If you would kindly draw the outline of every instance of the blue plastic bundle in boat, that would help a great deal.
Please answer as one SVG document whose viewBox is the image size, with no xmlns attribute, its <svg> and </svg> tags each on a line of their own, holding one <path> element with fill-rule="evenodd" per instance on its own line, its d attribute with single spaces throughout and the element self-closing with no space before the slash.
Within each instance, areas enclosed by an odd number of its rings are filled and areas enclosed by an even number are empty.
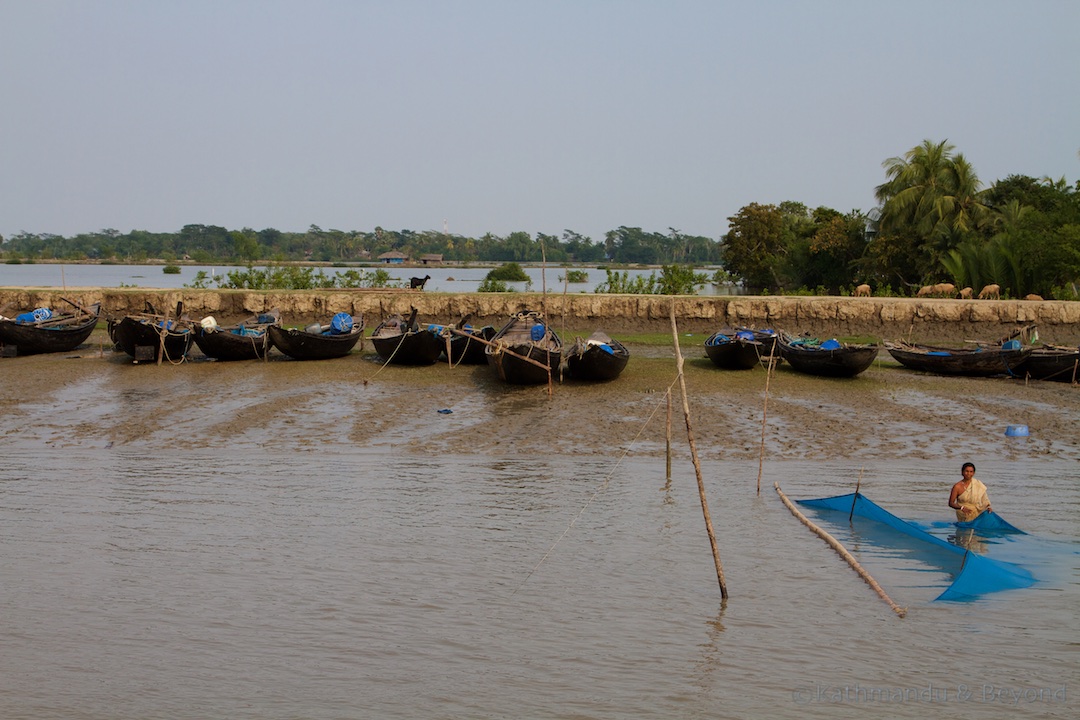
<svg viewBox="0 0 1080 720">
<path fill-rule="evenodd" d="M 542 324 L 536 324 L 531 327 L 530 334 L 531 340 L 534 342 L 538 342 L 542 340 L 546 333 L 546 327 Z"/>
<path fill-rule="evenodd" d="M 820 344 L 820 349 L 825 350 L 833 350 L 840 349 L 841 345 L 836 339 L 829 339 Z"/>
<path fill-rule="evenodd" d="M 1012 339 L 1005 342 L 1001 346 L 1003 350 L 1018 350 L 1022 348 L 1020 341 L 1016 339 Z"/>
<path fill-rule="evenodd" d="M 432 333 L 437 335 L 441 333 L 444 328 L 442 325 L 434 324 L 430 324 L 427 326 L 427 330 Z"/>
<path fill-rule="evenodd" d="M 353 317 L 348 313 L 342 312 L 334 315 L 330 323 L 330 335 L 348 334 L 353 328 Z"/>
<path fill-rule="evenodd" d="M 744 330 L 736 332 L 736 337 L 743 340 L 754 340 L 754 333 L 751 331 Z"/>
<path fill-rule="evenodd" d="M 51 309 L 42 307 L 43 308 L 37 308 L 30 312 L 20 314 L 16 316 L 16 321 L 20 323 L 31 323 L 38 322 L 50 319 L 53 314 Z"/>
<path fill-rule="evenodd" d="M 608 344 L 604 343 L 599 345 L 600 349 L 609 354 L 614 355 L 614 349 Z"/>
<path fill-rule="evenodd" d="M 1028 570 L 1020 566 L 983 556 L 943 540 L 890 513 L 866 498 L 860 493 L 816 499 L 796 501 L 802 505 L 814 508 L 838 511 L 846 515 L 851 514 L 884 524 L 897 531 L 958 557 L 961 561 L 961 566 L 950 585 L 935 600 L 970 600 L 984 594 L 1005 590 L 1029 587 L 1034 584 L 1035 578 Z M 982 521 L 985 525 L 956 523 L 960 527 L 974 528 L 981 531 L 992 523 L 1000 522 L 1012 527 L 994 513 L 983 513 L 973 523 L 986 515 L 996 516 Z M 955 565 L 950 566 L 939 562 L 951 570 Z"/>
</svg>

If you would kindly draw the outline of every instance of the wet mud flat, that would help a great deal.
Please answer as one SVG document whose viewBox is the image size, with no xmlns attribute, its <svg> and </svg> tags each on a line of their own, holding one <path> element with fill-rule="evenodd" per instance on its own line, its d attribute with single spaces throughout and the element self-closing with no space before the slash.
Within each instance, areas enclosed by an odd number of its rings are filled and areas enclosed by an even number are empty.
<svg viewBox="0 0 1080 720">
<path fill-rule="evenodd" d="M 0 359 L 0 413 L 7 436 L 57 446 L 131 446 L 162 455 L 204 446 L 291 448 L 310 453 L 338 443 L 407 455 L 476 454 L 522 458 L 545 453 L 591 456 L 663 456 L 667 442 L 668 389 L 671 393 L 673 455 L 689 456 L 673 348 L 630 345 L 632 359 L 620 379 L 595 385 L 558 377 L 551 387 L 503 385 L 486 366 L 385 367 L 369 345 L 342 359 L 301 362 L 273 353 L 268 361 L 216 362 L 197 354 L 180 365 L 133 364 L 128 356 L 110 349 L 96 334 L 92 342 L 71 353 Z M 973 458 L 1015 459 L 1033 457 L 1080 460 L 1080 388 L 1066 384 L 999 378 L 965 378 L 934 376 L 903 369 L 884 352 L 870 369 L 853 380 L 803 376 L 781 363 L 769 378 L 766 408 L 766 370 L 726 371 L 713 367 L 696 336 L 681 343 L 693 431 L 700 456 L 706 461 L 755 460 L 762 454 L 763 412 L 765 460 L 941 460 L 949 464 Z M 1028 438 L 1009 438 L 1003 433 L 1012 423 L 1030 426 Z"/>
</svg>

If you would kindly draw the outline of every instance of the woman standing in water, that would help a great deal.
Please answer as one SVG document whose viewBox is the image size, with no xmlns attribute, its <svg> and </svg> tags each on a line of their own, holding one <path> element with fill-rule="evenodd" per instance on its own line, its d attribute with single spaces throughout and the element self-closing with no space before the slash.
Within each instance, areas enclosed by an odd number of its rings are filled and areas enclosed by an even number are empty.
<svg viewBox="0 0 1080 720">
<path fill-rule="evenodd" d="M 970 522 L 985 511 L 992 512 L 986 486 L 981 481 L 974 477 L 975 467 L 972 463 L 968 462 L 962 465 L 962 479 L 953 485 L 949 499 L 949 507 L 956 509 L 956 517 L 959 522 Z"/>
</svg>

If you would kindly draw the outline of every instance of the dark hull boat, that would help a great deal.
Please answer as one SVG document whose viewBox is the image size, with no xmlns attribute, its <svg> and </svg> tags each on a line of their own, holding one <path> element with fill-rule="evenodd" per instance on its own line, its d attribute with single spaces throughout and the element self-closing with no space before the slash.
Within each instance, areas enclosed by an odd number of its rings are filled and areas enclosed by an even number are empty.
<svg viewBox="0 0 1080 720">
<path fill-rule="evenodd" d="M 304 329 L 284 328 L 279 325 L 270 325 L 267 329 L 271 344 L 284 354 L 296 360 L 313 360 L 339 358 L 348 355 L 362 338 L 364 326 L 363 318 L 354 318 L 346 313 L 337 313 L 328 325 L 314 324 Z"/>
<path fill-rule="evenodd" d="M 630 355 L 629 350 L 622 344 L 602 332 L 596 331 L 587 339 L 577 338 L 565 354 L 569 376 L 579 380 L 596 381 L 608 381 L 617 378 L 627 366 Z"/>
<path fill-rule="evenodd" d="M 711 335 L 705 342 L 706 354 L 716 367 L 724 369 L 750 369 L 763 362 L 767 363 L 770 356 L 776 353 L 777 334 L 767 330 L 754 330 L 746 328 L 724 328 Z"/>
<path fill-rule="evenodd" d="M 391 316 L 379 324 L 374 330 L 371 336 L 372 343 L 378 355 L 387 363 L 412 366 L 431 365 L 437 362 L 445 346 L 445 341 L 441 335 L 441 328 L 434 326 L 421 329 L 416 323 L 416 310 L 414 307 L 407 321 L 399 315 Z"/>
<path fill-rule="evenodd" d="M 1031 347 L 1024 348 L 1018 341 L 1010 340 L 1003 344 L 970 348 L 954 348 L 886 341 L 884 345 L 891 356 L 905 367 L 916 370 L 945 375 L 981 376 L 985 377 L 1004 374 L 1015 374 L 1031 353 Z"/>
<path fill-rule="evenodd" d="M 185 360 L 191 346 L 194 334 L 187 324 L 155 315 L 140 316 L 136 315 L 129 315 L 116 322 L 109 322 L 109 334 L 116 347 L 134 359 L 136 363 L 143 361 L 167 361 L 173 363 L 179 363 Z"/>
<path fill-rule="evenodd" d="M 213 318 L 204 319 L 202 323 L 194 327 L 194 342 L 207 357 L 222 361 L 263 359 L 271 346 L 268 327 L 279 322 L 279 317 L 276 311 L 268 314 L 256 316 L 242 322 L 226 326 L 218 326 L 212 322 Z"/>
<path fill-rule="evenodd" d="M 495 370 L 499 378 L 510 384 L 540 384 L 548 382 L 557 372 L 561 363 L 562 343 L 557 334 L 548 326 L 540 312 L 526 311 L 515 314 L 495 335 L 491 345 L 486 346 L 487 363 Z"/>
<path fill-rule="evenodd" d="M 449 358 L 452 365 L 462 364 L 475 365 L 482 365 L 487 363 L 486 352 L 486 344 L 477 339 L 490 342 L 496 334 L 496 329 L 490 325 L 479 328 L 473 328 L 466 323 L 462 325 L 452 333 L 449 345 Z"/>
<path fill-rule="evenodd" d="M 71 351 L 86 341 L 95 328 L 100 316 L 100 304 L 96 304 L 87 309 L 77 306 L 78 312 L 69 314 L 54 314 L 45 319 L 35 319 L 33 312 L 10 318 L 0 319 L 0 344 L 4 349 L 4 354 L 12 356 Z"/>
<path fill-rule="evenodd" d="M 796 371 L 808 374 L 831 377 L 854 377 L 868 369 L 878 355 L 879 347 L 875 344 L 848 344 L 830 340 L 823 342 L 805 338 L 798 338 L 782 335 L 778 340 L 780 356 Z"/>
<path fill-rule="evenodd" d="M 1013 370 L 1016 374 L 1036 379 L 1070 383 L 1075 384 L 1080 380 L 1080 347 L 1062 347 L 1049 345 L 1034 348 L 1020 367 Z"/>
</svg>

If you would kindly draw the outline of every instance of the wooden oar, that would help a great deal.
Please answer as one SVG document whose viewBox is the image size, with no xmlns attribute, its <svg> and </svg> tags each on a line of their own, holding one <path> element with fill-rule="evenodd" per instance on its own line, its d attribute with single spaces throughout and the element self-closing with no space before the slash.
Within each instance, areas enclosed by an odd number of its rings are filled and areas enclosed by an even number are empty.
<svg viewBox="0 0 1080 720">
<path fill-rule="evenodd" d="M 500 351 L 533 364 L 538 367 L 550 371 L 551 367 L 529 357 L 518 354 L 500 343 L 488 341 L 476 335 L 464 332 L 452 327 L 448 327 L 447 330 L 454 334 L 469 338 L 485 345 L 491 346 L 496 348 Z"/>
<path fill-rule="evenodd" d="M 61 297 L 60 299 L 76 308 L 82 312 L 91 315 L 95 314 L 94 312 L 87 308 L 65 297 Z"/>
</svg>

